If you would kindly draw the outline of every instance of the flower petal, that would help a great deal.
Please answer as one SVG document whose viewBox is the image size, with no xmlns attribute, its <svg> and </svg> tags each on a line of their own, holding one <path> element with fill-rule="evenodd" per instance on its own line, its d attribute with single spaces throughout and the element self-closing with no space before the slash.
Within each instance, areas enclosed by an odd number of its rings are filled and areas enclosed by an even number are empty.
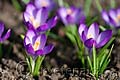
<svg viewBox="0 0 120 80">
<path fill-rule="evenodd" d="M 43 49 L 44 53 L 45 54 L 46 54 L 50 53 L 53 49 L 54 48 L 53 44 L 50 44 Z"/>
<path fill-rule="evenodd" d="M 66 8 L 62 7 L 58 10 L 58 14 L 61 19 L 62 19 L 63 23 L 67 25 L 68 24 L 66 18 L 67 15 Z"/>
<path fill-rule="evenodd" d="M 86 40 L 84 44 L 85 44 L 86 47 L 90 48 L 94 47 L 92 46 L 96 44 L 96 41 L 94 39 L 90 38 L 91 39 Z"/>
<path fill-rule="evenodd" d="M 26 50 L 28 53 L 29 54 L 34 55 L 35 53 L 35 52 L 31 44 L 29 44 L 25 46 Z"/>
<path fill-rule="evenodd" d="M 55 26 L 57 22 L 58 18 L 56 15 L 55 17 L 54 17 L 49 20 L 48 21 L 47 23 L 49 27 L 49 29 Z"/>
<path fill-rule="evenodd" d="M 26 34 L 26 36 L 31 40 L 29 41 L 33 42 L 33 39 L 36 35 L 35 31 L 31 30 L 28 30 Z"/>
<path fill-rule="evenodd" d="M 1 42 L 2 42 L 10 37 L 11 31 L 11 29 L 9 29 L 5 35 L 1 38 Z"/>
<path fill-rule="evenodd" d="M 36 23 L 37 21 L 40 25 L 39 26 L 44 24 L 46 21 L 48 17 L 48 13 L 47 9 L 43 8 L 40 8 L 37 12 L 35 19 L 36 17 Z"/>
<path fill-rule="evenodd" d="M 97 48 L 99 48 L 103 46 L 109 41 L 112 36 L 112 31 L 111 30 L 107 30 L 105 31 L 100 33 L 99 37 L 98 35 L 97 44 Z"/>
<path fill-rule="evenodd" d="M 37 28 L 37 32 L 45 31 L 49 29 L 49 28 L 48 24 L 44 23 L 46 24 L 41 25 Z"/>
<path fill-rule="evenodd" d="M 109 21 L 109 16 L 107 12 L 103 10 L 102 13 L 102 17 L 108 24 L 110 20 Z"/>
<path fill-rule="evenodd" d="M 4 30 L 4 25 L 1 21 L 0 23 L 0 37 L 1 37 Z"/>
<path fill-rule="evenodd" d="M 88 28 L 87 39 L 92 38 L 96 40 L 99 34 L 99 29 L 97 24 L 95 23 L 91 24 L 91 25 L 89 29 Z"/>
<path fill-rule="evenodd" d="M 88 30 L 86 25 L 84 24 L 80 24 L 78 32 L 79 32 L 79 35 L 82 35 L 83 30 L 85 33 L 86 34 L 87 34 L 87 30 Z"/>
<path fill-rule="evenodd" d="M 47 54 L 51 52 L 53 50 L 54 46 L 52 44 L 47 46 L 42 50 L 41 49 L 35 52 L 37 53 L 34 55 L 38 55 L 36 56 L 41 55 L 42 56 Z"/>
<path fill-rule="evenodd" d="M 43 48 L 44 47 L 46 43 L 47 37 L 45 34 L 42 34 L 41 37 L 40 43 L 41 42 L 39 49 Z"/>
<path fill-rule="evenodd" d="M 34 5 L 31 3 L 29 3 L 26 8 L 26 11 L 24 12 L 30 13 L 28 14 L 33 15 L 34 13 L 35 8 L 36 9 Z"/>
</svg>

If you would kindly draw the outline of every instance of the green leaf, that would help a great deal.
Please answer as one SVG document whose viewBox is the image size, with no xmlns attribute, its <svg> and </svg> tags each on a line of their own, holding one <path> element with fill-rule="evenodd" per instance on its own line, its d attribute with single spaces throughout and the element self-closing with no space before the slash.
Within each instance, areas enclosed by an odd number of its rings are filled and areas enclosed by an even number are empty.
<svg viewBox="0 0 120 80">
<path fill-rule="evenodd" d="M 92 1 L 93 0 L 85 0 L 85 10 L 84 8 L 86 16 L 90 15 L 89 14 Z"/>
<path fill-rule="evenodd" d="M 97 62 L 96 55 L 96 49 L 94 45 L 93 46 L 93 50 L 92 48 L 93 52 L 93 74 L 96 75 L 96 68 L 97 70 L 96 63 L 97 63 L 96 60 Z"/>
<path fill-rule="evenodd" d="M 12 3 L 15 8 L 19 11 L 23 10 L 22 9 L 21 5 L 19 4 L 18 0 L 12 0 Z"/>
<path fill-rule="evenodd" d="M 30 1 L 31 0 L 21 0 L 26 4 L 28 4 Z"/>
<path fill-rule="evenodd" d="M 35 62 L 34 73 L 33 71 L 33 76 L 38 76 L 39 74 L 39 70 L 43 61 L 45 57 L 46 56 L 38 56 Z"/>
</svg>

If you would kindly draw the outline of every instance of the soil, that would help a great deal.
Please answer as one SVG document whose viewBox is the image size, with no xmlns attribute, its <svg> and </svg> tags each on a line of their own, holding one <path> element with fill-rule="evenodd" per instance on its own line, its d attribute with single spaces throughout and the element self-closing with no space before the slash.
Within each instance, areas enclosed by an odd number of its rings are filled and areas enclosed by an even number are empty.
<svg viewBox="0 0 120 80">
<path fill-rule="evenodd" d="M 27 65 L 25 61 L 25 57 L 23 56 L 24 50 L 23 41 L 20 37 L 19 35 L 25 33 L 25 30 L 22 19 L 22 11 L 17 11 L 13 6 L 11 3 L 11 0 L 10 1 L 6 0 L 0 0 L 0 21 L 3 21 L 6 25 L 7 28 L 12 28 L 12 35 L 8 40 L 3 43 L 3 53 L 4 51 L 3 57 L 0 62 L 0 80 L 95 80 L 93 76 L 90 74 L 89 70 L 79 68 L 81 67 L 81 64 L 76 54 L 76 49 L 67 38 L 66 38 L 62 29 L 63 29 L 62 25 L 61 24 L 59 28 L 54 28 L 52 31 L 52 32 L 57 34 L 58 35 L 62 38 L 62 40 L 56 39 L 54 39 L 50 37 L 48 39 L 48 43 L 53 43 L 55 46 L 54 50 L 50 53 L 51 54 L 46 55 L 45 59 L 42 64 L 42 67 L 40 71 L 40 75 L 37 77 L 33 77 L 29 72 L 27 68 Z M 104 73 L 99 76 L 99 80 L 120 80 L 120 39 L 119 37 L 117 37 L 114 42 L 115 46 L 112 52 L 111 59 L 111 61 L 108 67 L 104 72 Z M 85 1 L 82 1 L 81 4 Z M 74 2 L 73 3 L 74 5 Z"/>
</svg>

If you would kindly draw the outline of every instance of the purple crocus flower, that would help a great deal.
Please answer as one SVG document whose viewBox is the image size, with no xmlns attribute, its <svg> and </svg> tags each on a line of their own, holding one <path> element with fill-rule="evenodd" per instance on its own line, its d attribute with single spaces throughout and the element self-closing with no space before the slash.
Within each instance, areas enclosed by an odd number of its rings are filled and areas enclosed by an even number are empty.
<svg viewBox="0 0 120 80">
<path fill-rule="evenodd" d="M 55 2 L 52 0 L 35 0 L 35 2 L 34 3 L 37 8 L 43 8 L 43 7 L 47 9 L 49 10 L 47 11 L 51 11 L 55 6 Z"/>
<path fill-rule="evenodd" d="M 97 24 L 95 23 L 94 23 L 90 25 L 89 30 L 88 28 L 85 24 L 81 24 L 79 27 L 79 32 L 78 30 L 81 39 L 85 45 L 86 47 L 91 48 L 92 48 L 93 44 L 96 48 L 99 48 L 103 46 L 109 41 L 112 36 L 112 30 L 107 30 L 100 33 L 99 32 L 99 28 Z"/>
<path fill-rule="evenodd" d="M 28 30 L 24 39 L 24 45 L 26 49 L 26 50 L 29 54 L 33 56 L 36 56 L 41 55 L 39 56 L 45 55 L 51 52 L 54 46 L 51 44 L 50 44 L 47 46 L 45 46 L 47 38 L 45 34 L 39 34 L 39 35 L 33 30 Z"/>
<path fill-rule="evenodd" d="M 112 9 L 107 12 L 108 11 L 103 10 L 102 12 L 102 16 L 105 21 L 111 26 L 118 28 L 120 28 L 120 8 L 116 9 Z"/>
<path fill-rule="evenodd" d="M 58 10 L 58 14 L 62 20 L 65 25 L 76 24 L 80 22 L 82 22 L 80 23 L 84 22 L 85 18 L 85 16 L 83 12 L 80 8 L 77 8 L 73 6 L 72 6 L 69 8 L 62 7 Z"/>
<path fill-rule="evenodd" d="M 48 30 L 49 29 L 50 29 L 55 26 L 57 21 L 57 17 L 56 16 L 47 21 L 48 17 L 48 10 L 44 8 L 37 9 L 32 3 L 29 3 L 26 8 L 26 10 L 23 15 L 25 24 L 27 25 L 28 29 L 32 29 L 39 32 Z"/>
<path fill-rule="evenodd" d="M 11 29 L 10 29 L 5 33 L 7 34 L 2 35 L 4 30 L 4 25 L 1 21 L 0 23 L 0 43 L 1 43 L 10 37 Z"/>
</svg>

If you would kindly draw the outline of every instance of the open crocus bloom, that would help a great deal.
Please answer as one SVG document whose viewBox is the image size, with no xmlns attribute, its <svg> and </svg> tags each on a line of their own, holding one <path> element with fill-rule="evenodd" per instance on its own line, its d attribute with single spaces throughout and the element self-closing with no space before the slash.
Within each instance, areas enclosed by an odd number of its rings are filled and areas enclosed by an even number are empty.
<svg viewBox="0 0 120 80">
<path fill-rule="evenodd" d="M 42 8 L 43 7 L 48 9 L 48 11 L 51 11 L 55 6 L 55 4 L 53 0 L 35 0 L 35 6 L 38 8 Z"/>
<path fill-rule="evenodd" d="M 34 32 L 34 30 L 28 30 L 24 39 L 24 45 L 26 49 L 26 50 L 28 53 L 29 54 L 33 56 L 36 56 L 41 55 L 39 56 L 45 55 L 51 52 L 54 46 L 51 44 L 47 46 L 45 46 L 46 42 L 47 39 L 45 34 L 39 34 L 39 35 Z"/>
<path fill-rule="evenodd" d="M 102 16 L 105 21 L 110 25 L 117 28 L 120 28 L 120 8 L 118 9 L 112 9 L 108 12 L 104 10 L 102 12 Z"/>
<path fill-rule="evenodd" d="M 11 29 L 8 30 L 6 34 L 2 35 L 4 31 L 4 25 L 1 21 L 0 24 L 0 43 L 1 43 L 10 37 Z"/>
<path fill-rule="evenodd" d="M 28 28 L 29 29 L 33 29 L 39 32 L 41 31 L 45 31 L 49 29 L 50 29 L 55 26 L 57 21 L 57 17 L 56 16 L 47 21 L 48 16 L 48 12 L 47 9 L 43 8 L 38 9 L 31 3 L 29 3 L 26 8 L 26 10 L 23 15 L 24 19 L 24 21 L 26 25 Z"/>
<path fill-rule="evenodd" d="M 81 39 L 85 45 L 86 47 L 91 48 L 93 47 L 93 45 L 97 48 L 99 48 L 103 46 L 109 41 L 112 36 L 112 30 L 107 30 L 100 33 L 99 34 L 99 29 L 97 24 L 95 23 L 91 24 L 91 26 L 89 28 L 88 30 L 88 28 L 85 24 L 81 24 L 79 27 L 79 32 L 78 30 Z"/>
<path fill-rule="evenodd" d="M 72 6 L 69 8 L 62 7 L 58 10 L 58 14 L 62 20 L 65 25 L 74 24 L 76 24 L 80 22 L 78 21 L 82 22 L 80 20 L 84 21 L 85 19 L 85 17 L 83 11 L 79 8 L 77 8 Z"/>
</svg>

